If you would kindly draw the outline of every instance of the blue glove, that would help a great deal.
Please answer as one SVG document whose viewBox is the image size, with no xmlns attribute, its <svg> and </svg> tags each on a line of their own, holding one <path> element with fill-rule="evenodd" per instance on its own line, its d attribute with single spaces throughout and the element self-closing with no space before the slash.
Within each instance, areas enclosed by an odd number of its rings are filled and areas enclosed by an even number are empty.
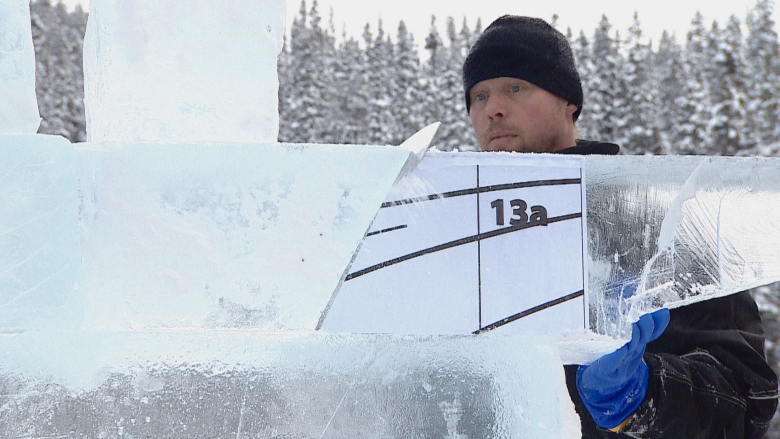
<svg viewBox="0 0 780 439">
<path fill-rule="evenodd" d="M 584 403 L 597 425 L 607 429 L 617 428 L 634 413 L 645 398 L 648 386 L 649 368 L 642 358 L 647 344 L 660 336 L 668 325 L 670 317 L 669 309 L 661 309 L 652 313 L 644 315 L 632 326 L 632 337 L 630 341 L 614 352 L 603 356 L 588 366 L 579 366 L 577 373 L 577 389 Z"/>
</svg>

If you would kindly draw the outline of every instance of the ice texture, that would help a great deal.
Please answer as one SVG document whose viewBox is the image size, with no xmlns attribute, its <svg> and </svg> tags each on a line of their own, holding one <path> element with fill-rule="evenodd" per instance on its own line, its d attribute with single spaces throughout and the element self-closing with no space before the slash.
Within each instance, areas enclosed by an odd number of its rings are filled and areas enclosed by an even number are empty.
<svg viewBox="0 0 780 439">
<path fill-rule="evenodd" d="M 176 1 L 140 0 L 94 0 L 91 4 L 84 45 L 85 105 L 88 140 L 96 142 L 110 140 L 133 141 L 217 141 L 276 142 L 278 133 L 278 91 L 277 56 L 283 48 L 285 0 L 198 0 Z"/>
<path fill-rule="evenodd" d="M 673 308 L 734 293 L 780 280 L 780 173 L 780 160 L 773 158 L 698 157 L 660 156 L 656 157 L 634 156 L 619 157 L 589 156 L 587 160 L 587 201 L 589 236 L 589 280 L 591 295 L 591 327 L 600 333 L 620 338 L 629 338 L 628 327 L 642 314 L 664 307 Z"/>
<path fill-rule="evenodd" d="M 73 146 L 62 137 L 31 134 L 0 135 L 0 332 L 9 332 L 77 325 L 80 321 L 82 306 L 75 284 L 80 262 L 77 208 L 76 164 Z"/>
<path fill-rule="evenodd" d="M 0 2 L 0 135 L 17 133 L 30 134 L 36 133 L 40 123 L 35 87 L 35 55 L 32 37 L 30 15 L 29 0 L 5 0 Z"/>
<path fill-rule="evenodd" d="M 476 438 L 579 438 L 579 420 L 568 395 L 554 340 L 547 338 L 453 336 L 449 337 L 331 334 L 312 332 L 268 333 L 240 330 L 170 332 L 94 332 L 30 333 L 0 337 L 0 437 L 66 437 L 82 438 L 115 437 L 194 438 Z"/>
<path fill-rule="evenodd" d="M 395 147 L 334 145 L 207 143 L 153 143 L 109 142 L 77 145 L 82 258 L 79 288 L 85 303 L 85 326 L 94 329 L 205 327 L 235 327 L 314 329 L 326 304 L 335 291 L 377 210 L 408 158 L 409 151 Z"/>
</svg>

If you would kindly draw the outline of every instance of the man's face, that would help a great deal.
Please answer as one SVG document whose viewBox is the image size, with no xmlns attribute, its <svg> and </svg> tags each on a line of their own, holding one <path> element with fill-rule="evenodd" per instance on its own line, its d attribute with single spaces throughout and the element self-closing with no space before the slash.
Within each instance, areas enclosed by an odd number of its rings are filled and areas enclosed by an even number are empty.
<svg viewBox="0 0 780 439">
<path fill-rule="evenodd" d="M 478 82 L 470 91 L 471 105 L 469 115 L 482 151 L 551 152 L 574 146 L 574 126 L 572 115 L 576 110 L 576 106 L 557 96 L 524 80 L 505 77 L 500 77 Z"/>
</svg>

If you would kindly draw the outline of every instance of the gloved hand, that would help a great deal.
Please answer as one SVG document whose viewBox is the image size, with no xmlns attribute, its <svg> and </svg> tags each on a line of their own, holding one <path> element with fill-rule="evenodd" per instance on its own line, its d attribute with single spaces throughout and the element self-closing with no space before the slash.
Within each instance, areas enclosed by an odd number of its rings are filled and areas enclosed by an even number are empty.
<svg viewBox="0 0 780 439">
<path fill-rule="evenodd" d="M 641 317 L 638 322 L 633 323 L 631 340 L 616 351 L 603 356 L 588 366 L 580 366 L 577 372 L 577 389 L 584 403 L 597 425 L 607 429 L 617 428 L 634 413 L 645 398 L 648 386 L 649 368 L 642 358 L 647 344 L 660 336 L 667 327 L 670 318 L 669 309 L 662 309 Z"/>
</svg>

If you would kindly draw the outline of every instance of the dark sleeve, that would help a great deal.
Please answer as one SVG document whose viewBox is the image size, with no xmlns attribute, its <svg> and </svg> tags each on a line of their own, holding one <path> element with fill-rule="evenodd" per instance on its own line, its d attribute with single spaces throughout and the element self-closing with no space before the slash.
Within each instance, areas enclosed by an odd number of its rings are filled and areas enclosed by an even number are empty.
<svg viewBox="0 0 780 439">
<path fill-rule="evenodd" d="M 588 413 L 578 406 L 578 412 L 583 420 L 583 432 L 591 430 L 591 435 L 583 437 L 700 438 L 758 439 L 762 437 L 768 428 L 777 406 L 777 377 L 767 363 L 764 352 L 764 333 L 756 304 L 746 291 L 734 295 L 695 304 L 672 310 L 670 324 L 661 337 L 648 345 L 645 358 L 650 368 L 649 388 L 644 402 L 620 435 L 610 434 L 595 426 Z M 576 404 L 582 405 L 578 395 L 571 395 Z M 567 369 L 567 382 L 571 380 L 570 373 Z"/>
</svg>

